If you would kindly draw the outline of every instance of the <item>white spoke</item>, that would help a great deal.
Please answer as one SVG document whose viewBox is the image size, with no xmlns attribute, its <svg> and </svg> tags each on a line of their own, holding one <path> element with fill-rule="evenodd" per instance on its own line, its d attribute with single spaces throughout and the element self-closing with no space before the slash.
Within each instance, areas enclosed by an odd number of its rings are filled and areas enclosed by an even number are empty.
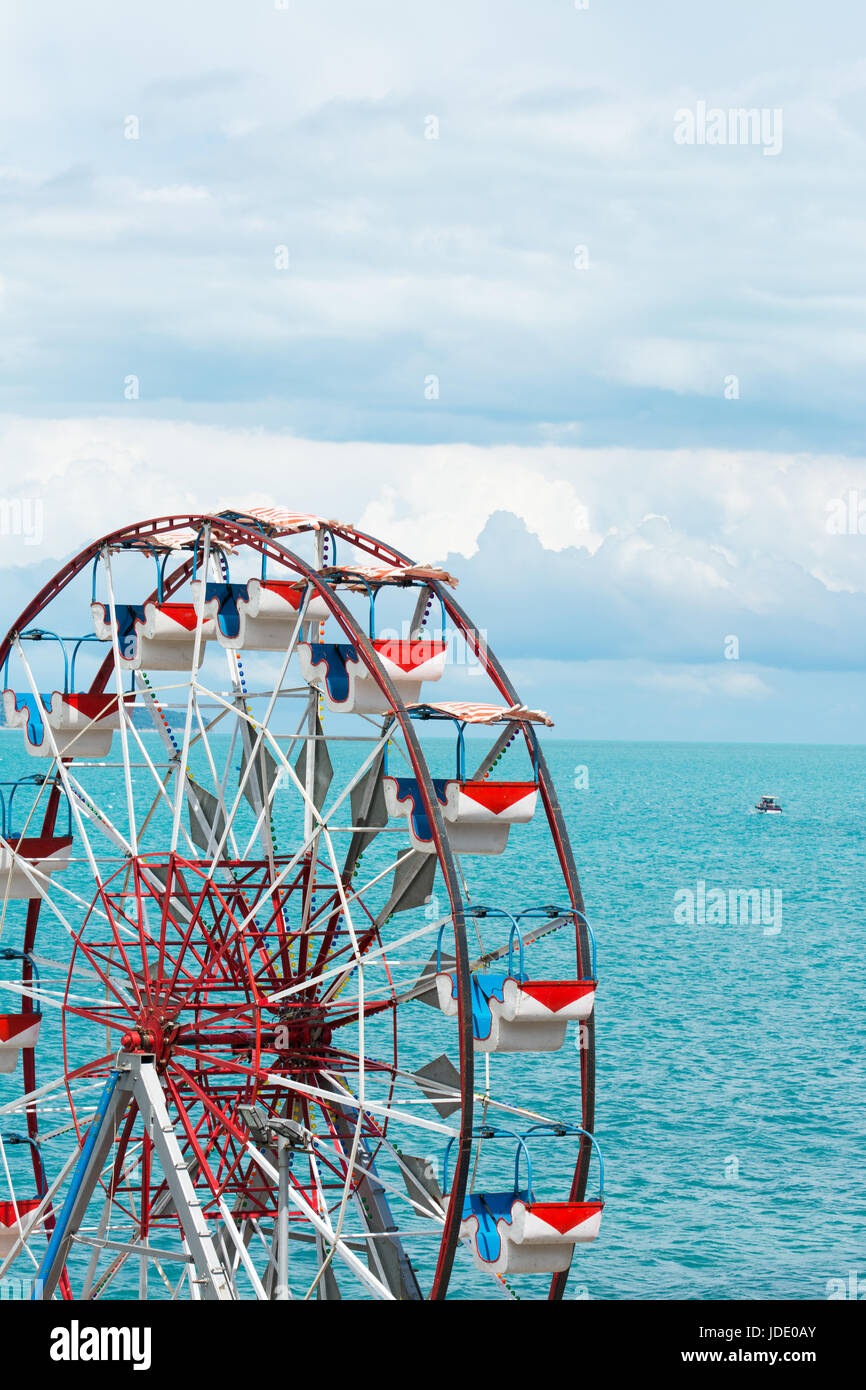
<svg viewBox="0 0 866 1390">
<path fill-rule="evenodd" d="M 119 720 L 129 827 L 128 831 L 131 853 L 137 852 L 137 833 L 127 737 L 128 717 L 124 703 L 123 680 L 123 673 L 120 665 L 119 632 L 112 578 L 110 551 L 106 548 L 103 553 L 108 591 L 112 640 L 112 646 L 116 691 L 119 709 Z"/>
<path fill-rule="evenodd" d="M 197 674 L 201 663 L 202 629 L 206 589 L 204 576 L 207 574 L 211 540 L 211 527 L 206 524 L 204 528 L 204 540 L 202 566 L 202 577 L 196 603 L 196 621 L 193 656 L 187 703 L 183 741 L 178 769 L 170 847 L 172 854 L 176 851 L 180 828 L 181 810 L 185 792 L 191 733 L 193 704 L 196 698 Z"/>
</svg>

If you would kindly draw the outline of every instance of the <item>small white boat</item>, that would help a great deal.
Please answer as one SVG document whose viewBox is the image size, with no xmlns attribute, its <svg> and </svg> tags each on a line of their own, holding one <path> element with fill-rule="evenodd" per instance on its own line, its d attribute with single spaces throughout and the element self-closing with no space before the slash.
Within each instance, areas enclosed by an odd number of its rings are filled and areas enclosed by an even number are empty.
<svg viewBox="0 0 866 1390">
<path fill-rule="evenodd" d="M 755 806 L 755 811 L 762 813 L 782 814 L 782 807 L 773 796 L 765 796 L 761 797 L 760 801 Z"/>
</svg>

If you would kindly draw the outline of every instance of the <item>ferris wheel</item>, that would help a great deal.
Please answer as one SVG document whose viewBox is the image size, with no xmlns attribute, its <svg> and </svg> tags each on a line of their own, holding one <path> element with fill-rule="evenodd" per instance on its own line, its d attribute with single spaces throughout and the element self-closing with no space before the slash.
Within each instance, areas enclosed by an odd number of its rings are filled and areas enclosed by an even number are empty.
<svg viewBox="0 0 866 1390">
<path fill-rule="evenodd" d="M 290 1300 L 562 1297 L 576 1248 L 597 1237 L 604 1203 L 602 1162 L 594 1137 L 596 952 L 560 807 L 541 745 L 550 717 L 523 704 L 485 638 L 454 598 L 456 578 L 340 522 L 271 508 L 150 519 L 95 540 L 45 585 L 0 644 L 5 722 L 0 777 L 0 1279 L 18 1279 L 29 1297 Z"/>
</svg>

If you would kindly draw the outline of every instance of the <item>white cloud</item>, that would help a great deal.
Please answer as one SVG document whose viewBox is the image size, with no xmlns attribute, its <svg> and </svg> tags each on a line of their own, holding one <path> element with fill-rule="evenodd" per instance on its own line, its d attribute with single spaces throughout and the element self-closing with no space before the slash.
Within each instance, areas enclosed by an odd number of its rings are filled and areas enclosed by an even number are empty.
<svg viewBox="0 0 866 1390">
<path fill-rule="evenodd" d="M 375 533 L 381 532 L 409 552 L 429 559 L 453 549 L 470 555 L 491 513 L 505 505 L 515 511 L 551 550 L 577 544 L 595 550 L 602 538 L 593 530 L 578 478 L 550 477 L 553 451 L 442 446 L 347 444 L 295 439 L 284 433 L 242 429 L 219 429 L 190 423 L 128 418 L 44 421 L 0 417 L 0 496 L 40 494 L 46 509 L 46 553 L 59 557 L 95 534 L 100 534 L 125 521 L 185 507 L 207 508 L 241 504 L 253 496 L 261 503 L 297 505 L 299 509 L 343 517 Z M 32 553 L 17 562 L 32 562 Z"/>
<path fill-rule="evenodd" d="M 611 349 L 609 356 L 611 376 L 638 387 L 655 387 L 680 394 L 722 395 L 726 365 L 730 366 L 730 352 L 720 345 L 702 343 L 695 340 L 646 337 L 640 340 L 629 341 Z"/>
<path fill-rule="evenodd" d="M 752 699 L 768 697 L 772 692 L 770 686 L 756 673 L 723 667 L 715 668 L 698 667 L 651 671 L 638 677 L 638 683 L 645 688 L 663 692 L 670 692 L 700 698 L 715 697 L 720 695 L 738 699 Z"/>
<path fill-rule="evenodd" d="M 729 373 L 739 375 L 748 412 L 732 404 L 720 429 L 776 444 L 783 430 L 808 442 L 858 439 L 864 341 L 859 63 L 841 64 L 811 23 L 772 0 L 757 14 L 738 1 L 722 26 L 702 20 L 681 0 L 663 30 L 652 7 L 630 0 L 577 13 L 566 1 L 540 6 L 501 0 L 495 11 L 442 0 L 433 16 L 397 0 L 275 7 L 154 0 L 141 23 L 90 0 L 52 16 L 48 43 L 38 5 L 10 19 L 0 117 L 27 132 L 14 170 L 1 173 L 4 199 L 4 338 L 15 346 L 4 358 L 1 405 L 57 415 L 70 408 L 93 415 L 115 399 L 117 377 L 138 369 L 162 415 L 195 403 L 322 436 L 536 441 L 575 425 L 594 440 L 682 440 L 684 405 L 708 407 Z M 683 149 L 672 140 L 672 112 L 696 99 L 785 107 L 785 148 L 778 161 L 751 150 Z M 421 415 L 421 384 L 428 371 L 440 375 L 444 388 L 437 409 Z M 290 246 L 291 268 L 281 280 L 272 263 L 275 244 Z M 865 22 L 859 12 L 845 16 L 852 50 Z M 140 119 L 140 139 L 124 139 L 123 122 L 130 112 Z M 424 120 L 432 112 L 440 119 L 440 139 L 424 140 Z M 746 58 L 734 39 L 746 15 L 750 38 Z M 589 269 L 574 269 L 576 244 L 589 247 Z"/>
<path fill-rule="evenodd" d="M 866 470 L 860 460 L 792 455 L 542 447 L 344 443 L 299 439 L 285 432 L 231 428 L 148 418 L 131 401 L 124 416 L 46 421 L 0 417 L 0 502 L 41 505 L 45 526 L 40 546 L 14 530 L 2 537 L 2 564 L 21 567 L 60 559 L 121 524 L 170 513 L 269 503 L 341 518 L 389 541 L 420 561 L 444 561 L 462 577 L 461 595 L 480 623 L 506 635 L 513 653 L 654 658 L 659 663 L 708 661 L 720 655 L 725 637 L 737 635 L 743 660 L 807 668 L 856 667 L 861 660 L 856 634 L 866 620 L 866 535 L 832 535 L 826 525 L 828 495 L 847 497 Z M 755 694 L 752 684 L 728 674 L 730 694 Z"/>
<path fill-rule="evenodd" d="M 139 402 L 130 402 L 123 414 L 100 418 L 36 419 L 0 416 L 0 497 L 39 495 L 47 512 L 45 554 L 60 557 L 94 535 L 127 521 L 179 508 L 237 505 L 250 497 L 341 517 L 389 538 L 409 553 L 431 560 L 449 553 L 472 557 L 489 517 L 502 510 L 520 517 L 549 552 L 578 547 L 615 583 L 634 578 L 690 596 L 723 594 L 730 589 L 757 611 L 773 611 L 790 599 L 790 566 L 827 590 L 861 593 L 866 589 L 866 536 L 830 534 L 827 528 L 828 503 L 853 493 L 866 501 L 866 462 L 842 457 L 685 450 L 596 449 L 550 445 L 544 447 L 346 443 L 296 438 L 287 432 L 155 419 L 139 414 Z"/>
<path fill-rule="evenodd" d="M 184 205 L 208 200 L 211 196 L 207 188 L 181 184 L 154 188 L 145 188 L 137 190 L 135 195 L 139 201 Z"/>
</svg>

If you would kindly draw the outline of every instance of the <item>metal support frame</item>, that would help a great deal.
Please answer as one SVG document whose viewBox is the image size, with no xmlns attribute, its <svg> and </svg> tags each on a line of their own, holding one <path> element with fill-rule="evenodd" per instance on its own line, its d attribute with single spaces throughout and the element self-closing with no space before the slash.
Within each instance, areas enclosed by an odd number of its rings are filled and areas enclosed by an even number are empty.
<svg viewBox="0 0 866 1390">
<path fill-rule="evenodd" d="M 195 1265 L 198 1287 L 206 1300 L 233 1301 L 235 1293 L 206 1220 L 168 1112 L 152 1055 L 119 1053 L 116 1068 L 109 1075 L 75 1169 L 68 1194 L 34 1283 L 34 1299 L 51 1300 L 61 1277 L 69 1251 L 81 1225 L 109 1151 L 131 1100 L 134 1100 L 152 1133 L 153 1142 L 179 1219 L 185 1244 Z"/>
</svg>

